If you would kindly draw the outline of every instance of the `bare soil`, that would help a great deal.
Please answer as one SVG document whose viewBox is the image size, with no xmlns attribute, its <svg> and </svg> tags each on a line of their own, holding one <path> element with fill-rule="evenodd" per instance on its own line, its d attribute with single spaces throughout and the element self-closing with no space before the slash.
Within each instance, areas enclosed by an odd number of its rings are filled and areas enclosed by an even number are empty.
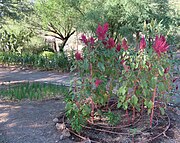
<svg viewBox="0 0 180 143">
<path fill-rule="evenodd" d="M 53 100 L 41 101 L 26 101 L 16 102 L 4 101 L 0 100 L 0 143 L 70 143 L 72 142 L 68 139 L 61 141 L 60 138 L 61 133 L 56 130 L 55 126 L 55 122 L 54 124 L 53 120 L 55 117 L 63 112 L 65 104 L 64 104 L 62 99 L 51 99 Z"/>
</svg>

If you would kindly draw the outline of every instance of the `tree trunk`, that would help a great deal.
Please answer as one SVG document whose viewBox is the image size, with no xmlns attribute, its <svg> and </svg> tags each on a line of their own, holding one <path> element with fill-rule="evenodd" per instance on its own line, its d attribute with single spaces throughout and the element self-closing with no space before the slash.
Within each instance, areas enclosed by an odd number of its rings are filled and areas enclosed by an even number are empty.
<svg viewBox="0 0 180 143">
<path fill-rule="evenodd" d="M 64 50 L 64 48 L 68 40 L 75 32 L 75 31 L 72 32 L 67 34 L 66 38 L 65 36 L 63 42 L 59 49 L 59 52 L 63 52 Z"/>
</svg>

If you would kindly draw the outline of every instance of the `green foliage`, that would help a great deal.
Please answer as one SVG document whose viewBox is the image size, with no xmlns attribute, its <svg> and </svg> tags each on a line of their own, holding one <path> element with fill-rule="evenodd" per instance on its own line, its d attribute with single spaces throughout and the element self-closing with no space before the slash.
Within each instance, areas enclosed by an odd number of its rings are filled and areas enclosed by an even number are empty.
<svg viewBox="0 0 180 143">
<path fill-rule="evenodd" d="M 12 86 L 9 82 L 9 85 L 4 86 L 4 88 L 0 89 L 0 97 L 13 100 L 32 99 L 30 100 L 46 99 L 51 97 L 55 97 L 65 95 L 69 94 L 68 93 L 68 88 L 62 85 L 57 85 L 46 83 L 34 83 L 26 82 L 28 83 L 18 84 L 12 84 Z"/>
<path fill-rule="evenodd" d="M 66 0 L 60 0 L 62 1 L 56 0 L 45 0 L 47 1 L 42 0 L 39 0 L 35 1 L 35 12 L 38 18 L 37 20 L 33 20 L 32 26 L 33 24 L 36 28 L 40 28 L 42 30 L 47 31 L 47 34 L 59 39 L 62 40 L 62 44 L 60 48 L 60 51 L 63 52 L 63 49 L 69 37 L 75 33 L 75 24 L 78 18 L 78 13 L 68 4 Z M 39 21 L 40 18 L 42 22 Z"/>
<path fill-rule="evenodd" d="M 41 54 L 34 54 L 23 52 L 24 53 L 8 52 L 0 52 L 0 63 L 4 65 L 19 65 L 23 67 L 27 67 L 38 68 L 44 70 L 51 70 L 64 71 L 68 71 L 70 70 L 71 62 L 71 57 L 70 59 L 63 53 L 52 53 L 49 55 L 50 52 L 45 52 Z"/>
<path fill-rule="evenodd" d="M 18 21 L 24 18 L 30 13 L 33 11 L 32 7 L 32 3 L 28 0 L 1 0 L 0 3 L 0 23 L 6 23 L 7 18 L 13 19 L 14 20 L 18 20 Z"/>
<path fill-rule="evenodd" d="M 32 31 L 31 31 L 27 33 L 27 31 L 21 30 L 21 32 L 20 30 L 18 34 L 13 33 L 9 33 L 7 30 L 4 30 L 0 35 L 0 50 L 8 52 L 6 51 L 10 51 L 19 52 L 28 44 L 29 41 L 30 43 L 30 39 L 33 35 Z"/>
<path fill-rule="evenodd" d="M 139 40 L 139 32 L 143 32 L 143 25 L 144 21 L 147 24 L 151 23 L 151 20 L 155 20 L 158 22 L 156 23 L 161 23 L 161 26 L 166 34 L 164 35 L 169 35 L 170 38 L 172 34 L 172 31 L 177 31 L 177 29 L 180 23 L 179 22 L 179 15 L 180 13 L 175 9 L 171 7 L 170 6 L 167 0 L 150 0 L 152 1 L 146 0 L 106 0 L 107 1 L 101 0 L 94 1 L 86 0 L 78 0 L 77 2 L 73 2 L 73 6 L 76 10 L 78 6 L 78 8 L 77 12 L 80 11 L 82 13 L 77 23 L 78 24 L 77 29 L 82 30 L 86 32 L 88 31 L 94 33 L 97 26 L 97 24 L 102 23 L 108 22 L 110 26 L 110 37 L 114 37 L 116 41 L 117 39 L 118 41 L 118 34 L 122 35 L 132 42 L 133 39 L 131 35 L 136 33 L 136 40 Z M 71 3 L 71 1 L 67 1 L 67 3 Z"/>
</svg>

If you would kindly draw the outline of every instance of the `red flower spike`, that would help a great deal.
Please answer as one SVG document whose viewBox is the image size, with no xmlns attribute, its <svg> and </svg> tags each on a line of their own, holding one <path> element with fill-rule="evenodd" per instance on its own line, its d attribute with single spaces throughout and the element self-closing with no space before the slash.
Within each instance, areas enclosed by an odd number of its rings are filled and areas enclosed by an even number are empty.
<svg viewBox="0 0 180 143">
<path fill-rule="evenodd" d="M 81 40 L 82 40 L 84 44 L 88 45 L 88 41 L 85 35 L 83 33 L 81 36 Z"/>
<path fill-rule="evenodd" d="M 105 34 L 106 32 L 107 34 L 107 32 L 109 28 L 109 24 L 107 23 L 106 22 L 103 26 Z"/>
<path fill-rule="evenodd" d="M 146 48 L 146 41 L 144 37 L 142 37 L 140 41 L 140 50 L 142 50 Z"/>
<path fill-rule="evenodd" d="M 153 48 L 158 55 L 159 56 L 161 56 L 161 53 L 163 53 L 167 51 L 169 47 L 169 46 L 166 41 L 165 37 L 161 35 L 160 37 L 156 36 L 155 41 L 153 45 Z"/>
<path fill-rule="evenodd" d="M 103 26 L 99 25 L 98 26 L 97 30 L 96 28 L 96 33 L 98 37 L 99 40 L 104 40 L 106 36 L 106 34 L 107 32 L 109 27 L 108 23 L 105 23 Z"/>
<path fill-rule="evenodd" d="M 107 41 L 102 41 L 103 45 L 106 46 L 107 46 Z"/>
<path fill-rule="evenodd" d="M 96 89 L 99 85 L 100 84 L 102 83 L 102 80 L 96 79 L 95 83 Z"/>
<path fill-rule="evenodd" d="M 173 80 L 173 84 L 177 79 L 179 78 L 174 78 Z"/>
<path fill-rule="evenodd" d="M 95 39 L 92 37 L 91 37 L 87 40 L 90 42 L 91 46 L 93 46 L 95 42 L 94 43 Z"/>
<path fill-rule="evenodd" d="M 114 47 L 115 47 L 115 43 L 113 38 L 109 38 L 107 42 L 107 48 L 110 49 Z"/>
<path fill-rule="evenodd" d="M 164 74 L 167 74 L 169 72 L 170 68 L 168 67 L 164 69 Z"/>
<path fill-rule="evenodd" d="M 76 61 L 77 60 L 83 60 L 83 59 L 80 53 L 77 51 L 75 54 Z"/>
<path fill-rule="evenodd" d="M 116 48 L 116 52 L 119 52 L 121 50 L 121 46 L 120 43 L 118 43 Z"/>
<path fill-rule="evenodd" d="M 125 49 L 123 50 L 128 50 L 128 47 L 126 39 L 124 38 L 122 42 L 122 47 Z"/>
<path fill-rule="evenodd" d="M 126 63 L 125 62 L 125 60 L 123 60 L 119 63 L 122 64 Z"/>
</svg>

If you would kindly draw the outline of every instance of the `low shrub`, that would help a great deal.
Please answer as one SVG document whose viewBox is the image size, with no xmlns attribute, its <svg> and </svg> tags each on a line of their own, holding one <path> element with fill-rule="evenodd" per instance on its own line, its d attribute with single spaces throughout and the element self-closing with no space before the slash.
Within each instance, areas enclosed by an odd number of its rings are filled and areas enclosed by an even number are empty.
<svg viewBox="0 0 180 143">
<path fill-rule="evenodd" d="M 52 70 L 65 71 L 69 71 L 71 66 L 71 57 L 70 59 L 65 55 L 67 54 L 62 53 L 58 53 L 46 52 L 46 51 L 40 54 L 23 53 L 21 54 L 17 52 L 0 52 L 0 63 L 4 65 L 19 65 L 24 67 L 28 67 L 37 68 L 45 70 Z"/>
</svg>

